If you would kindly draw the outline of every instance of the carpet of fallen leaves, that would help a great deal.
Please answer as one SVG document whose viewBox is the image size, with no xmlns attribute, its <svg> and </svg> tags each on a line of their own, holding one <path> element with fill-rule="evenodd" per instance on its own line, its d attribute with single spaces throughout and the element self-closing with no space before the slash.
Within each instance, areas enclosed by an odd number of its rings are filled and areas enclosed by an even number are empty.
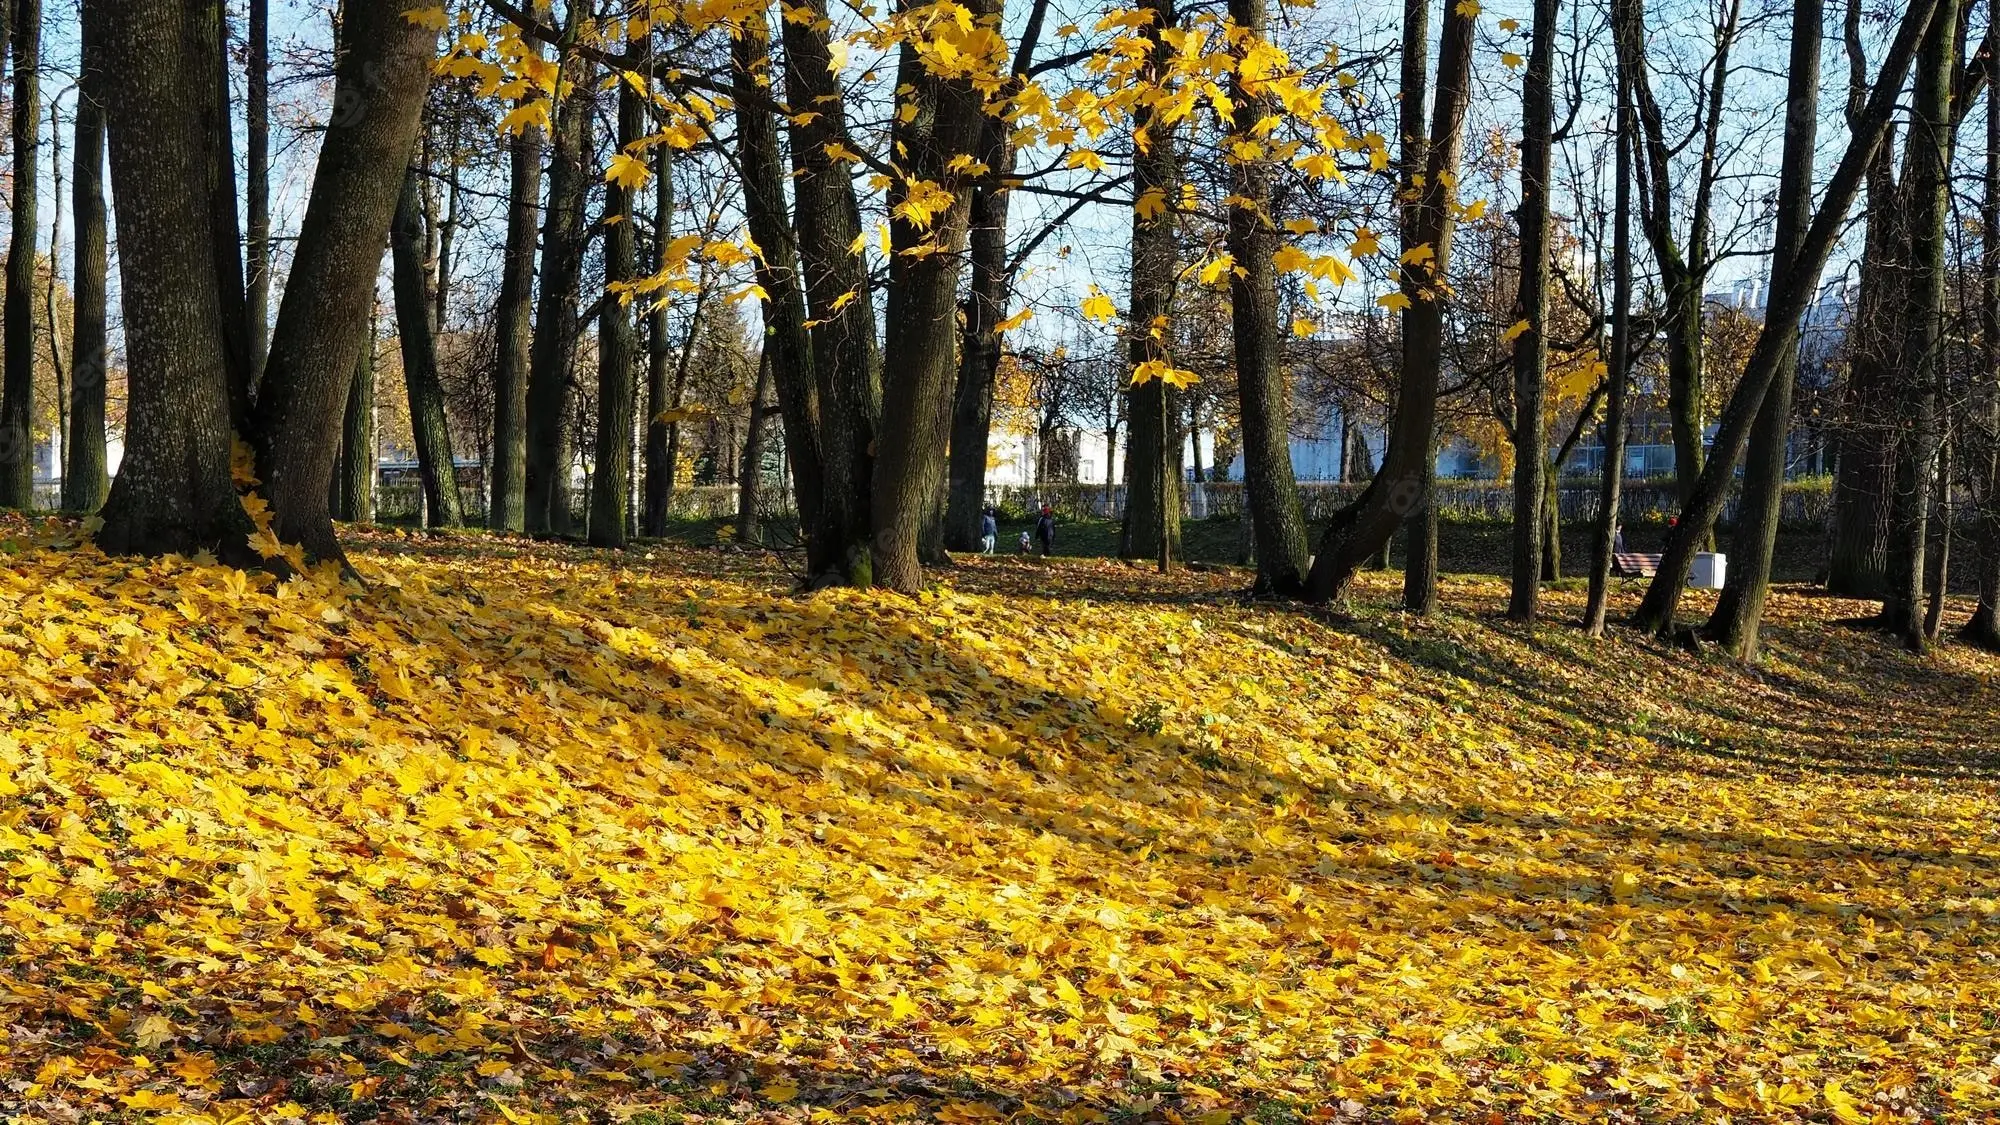
<svg viewBox="0 0 2000 1125">
<path fill-rule="evenodd" d="M 1831 622 L 1862 607 L 1787 589 L 1776 595 L 1768 666 L 1751 672 L 1625 636 L 1593 643 L 1568 626 L 1576 596 L 1556 593 L 1550 622 L 1532 633 L 1497 620 L 1505 591 L 1492 579 L 1449 581 L 1444 615 L 1421 623 L 1387 610 L 1391 581 L 1370 577 L 1352 620 L 1236 603 L 1240 573 L 1158 577 L 1109 563 L 972 560 L 920 598 L 842 590 L 794 598 L 778 568 L 735 553 L 659 549 L 618 555 L 482 539 L 362 538 L 354 557 L 367 588 L 322 574 L 287 582 L 184 561 L 107 560 L 63 523 L 0 524 L 0 1112 L 35 1120 L 1179 1121 L 1991 1121 L 2000 1111 L 2000 730 L 1995 661 L 1955 648 L 1922 663 Z"/>
</svg>

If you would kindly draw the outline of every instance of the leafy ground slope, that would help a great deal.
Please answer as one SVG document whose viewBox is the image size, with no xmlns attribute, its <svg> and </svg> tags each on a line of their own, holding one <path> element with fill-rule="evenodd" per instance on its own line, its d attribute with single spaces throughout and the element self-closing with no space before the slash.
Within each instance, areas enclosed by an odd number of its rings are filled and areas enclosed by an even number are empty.
<svg viewBox="0 0 2000 1125">
<path fill-rule="evenodd" d="M 1554 624 L 1531 636 L 1494 618 L 1504 592 L 1488 579 L 1447 584 L 1449 614 L 1425 624 L 1367 607 L 1349 624 L 1231 602 L 1240 575 L 1151 576 L 1107 563 L 973 562 L 922 599 L 838 591 L 792 600 L 779 573 L 711 551 L 627 555 L 378 537 L 355 556 L 372 588 L 102 558 L 61 524 L 9 524 L 0 574 L 0 1110 L 46 1120 L 931 1120 L 1990 1121 L 2000 1112 L 1999 743 L 1993 661 L 1954 649 L 1924 665 L 1826 622 L 1860 607 L 1782 591 L 1765 671 L 1687 660 L 1628 637 L 1593 644 Z"/>
</svg>

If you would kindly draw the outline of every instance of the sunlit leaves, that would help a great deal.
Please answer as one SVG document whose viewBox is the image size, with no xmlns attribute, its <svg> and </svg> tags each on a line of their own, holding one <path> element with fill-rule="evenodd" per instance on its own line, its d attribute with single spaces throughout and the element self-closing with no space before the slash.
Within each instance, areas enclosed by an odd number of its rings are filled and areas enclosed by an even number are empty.
<svg viewBox="0 0 2000 1125">
<path fill-rule="evenodd" d="M 1119 314 L 1111 299 L 1096 286 L 1092 285 L 1089 293 L 1081 303 L 1081 312 L 1087 319 L 1101 323 L 1115 320 Z"/>
</svg>

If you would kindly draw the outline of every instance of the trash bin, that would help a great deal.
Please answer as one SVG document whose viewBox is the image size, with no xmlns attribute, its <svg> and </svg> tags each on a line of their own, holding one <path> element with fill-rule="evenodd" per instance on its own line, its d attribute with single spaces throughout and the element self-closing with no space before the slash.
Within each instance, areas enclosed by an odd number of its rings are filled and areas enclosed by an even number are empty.
<svg viewBox="0 0 2000 1125">
<path fill-rule="evenodd" d="M 1719 553 L 1696 553 L 1690 570 L 1689 587 L 1695 589 L 1720 589 L 1724 586 L 1726 578 L 1726 555 Z"/>
</svg>

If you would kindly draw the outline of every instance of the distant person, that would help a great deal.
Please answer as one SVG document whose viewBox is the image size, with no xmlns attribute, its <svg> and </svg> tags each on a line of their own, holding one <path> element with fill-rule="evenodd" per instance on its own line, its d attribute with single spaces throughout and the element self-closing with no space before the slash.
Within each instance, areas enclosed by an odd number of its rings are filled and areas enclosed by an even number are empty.
<svg viewBox="0 0 2000 1125">
<path fill-rule="evenodd" d="M 1032 545 L 1031 534 L 1028 530 L 1024 530 L 1019 534 L 1018 545 L 1018 549 L 1019 553 L 1024 555 L 1028 554 L 1033 550 Z"/>
<path fill-rule="evenodd" d="M 1044 558 L 1051 556 L 1055 534 L 1055 518 L 1051 507 L 1045 503 L 1041 508 L 1040 514 L 1035 526 L 1035 537 L 1041 554 Z"/>
<path fill-rule="evenodd" d="M 1614 552 L 1620 554 L 1627 553 L 1627 547 L 1622 525 L 1614 526 L 1614 542 L 1613 546 Z"/>
<path fill-rule="evenodd" d="M 996 513 L 994 509 L 989 507 L 982 512 L 981 555 L 992 556 L 995 552 L 998 531 Z"/>
</svg>

